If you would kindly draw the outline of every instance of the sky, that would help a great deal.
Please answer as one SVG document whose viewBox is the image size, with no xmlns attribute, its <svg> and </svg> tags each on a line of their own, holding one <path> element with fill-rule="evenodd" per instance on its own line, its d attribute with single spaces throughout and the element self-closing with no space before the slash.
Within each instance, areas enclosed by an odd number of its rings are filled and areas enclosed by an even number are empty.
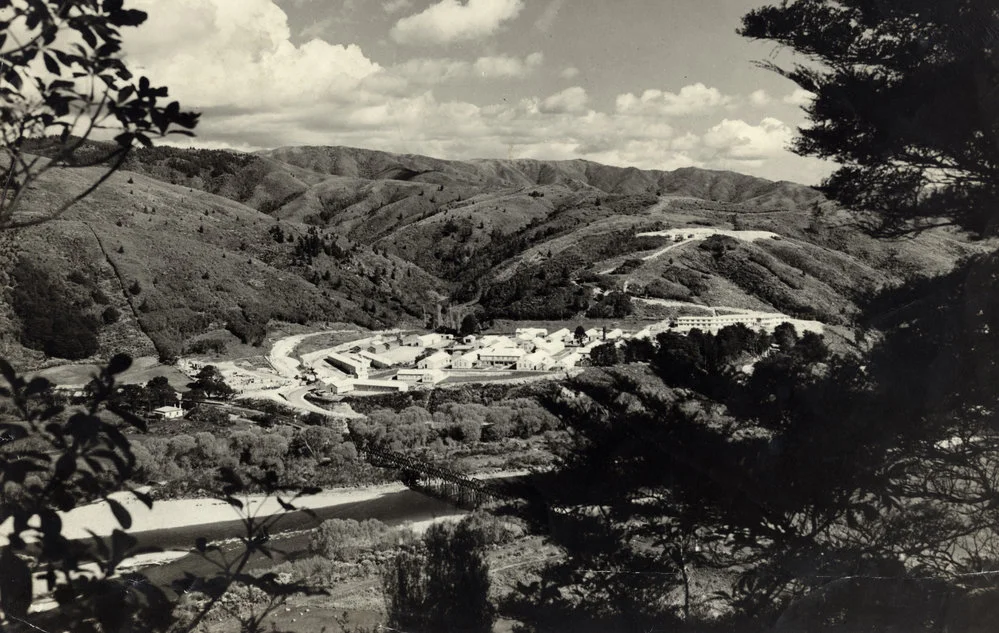
<svg viewBox="0 0 999 633">
<path fill-rule="evenodd" d="M 785 63 L 791 58 L 770 43 L 750 41 L 735 34 L 742 15 L 765 0 L 133 0 L 127 4 L 150 14 L 144 26 L 123 30 L 125 55 L 134 70 L 167 87 L 185 108 L 203 112 L 193 146 L 247 151 L 293 145 L 342 145 L 451 159 L 494 158 L 586 159 L 613 165 L 669 170 L 689 166 L 731 170 L 772 179 L 815 184 L 832 170 L 833 165 L 786 151 L 797 127 L 807 124 L 802 108 L 811 96 L 778 74 L 756 67 L 754 61 L 772 59 Z"/>
</svg>

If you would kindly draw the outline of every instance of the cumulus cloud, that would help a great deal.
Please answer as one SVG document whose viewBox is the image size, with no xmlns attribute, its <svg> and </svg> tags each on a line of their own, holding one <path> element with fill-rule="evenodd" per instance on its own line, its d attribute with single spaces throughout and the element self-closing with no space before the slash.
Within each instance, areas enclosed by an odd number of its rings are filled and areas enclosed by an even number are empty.
<svg viewBox="0 0 999 633">
<path fill-rule="evenodd" d="M 382 4 L 383 10 L 388 14 L 394 14 L 412 7 L 412 0 L 385 0 Z"/>
<path fill-rule="evenodd" d="M 466 61 L 447 58 L 414 58 L 390 68 L 390 72 L 416 84 L 434 85 L 454 80 L 467 79 L 471 73 L 472 64 Z"/>
<path fill-rule="evenodd" d="M 537 70 L 543 62 L 543 54 L 533 53 L 523 58 L 502 55 L 496 56 L 482 56 L 472 62 L 450 58 L 415 58 L 388 68 L 388 72 L 416 85 L 433 85 L 468 79 L 473 77 L 481 79 L 510 79 L 527 77 Z"/>
<path fill-rule="evenodd" d="M 589 98 L 586 92 L 582 87 L 574 86 L 548 97 L 541 102 L 539 106 L 539 110 L 544 113 L 581 113 L 586 111 Z"/>
<path fill-rule="evenodd" d="M 771 103 L 771 99 L 768 93 L 764 89 L 759 89 L 749 95 L 749 100 L 752 105 L 759 107 L 765 106 Z"/>
<path fill-rule="evenodd" d="M 162 11 L 163 0 L 135 0 L 135 8 L 148 10 L 155 18 L 139 29 L 129 29 L 124 32 L 124 48 L 131 62 L 158 83 L 170 86 L 172 95 L 190 107 L 202 108 L 226 104 L 237 104 L 245 108 L 257 108 L 298 102 L 334 99 L 357 88 L 361 81 L 381 70 L 379 65 L 366 57 L 357 45 L 333 45 L 315 38 L 299 46 L 292 45 L 286 14 L 269 0 L 171 0 L 171 11 Z"/>
<path fill-rule="evenodd" d="M 616 100 L 616 111 L 621 114 L 649 116 L 679 116 L 697 114 L 703 114 L 731 103 L 732 98 L 724 95 L 716 88 L 705 86 L 702 82 L 682 87 L 678 94 L 654 89 L 645 90 L 640 97 L 630 93 L 619 95 Z"/>
<path fill-rule="evenodd" d="M 498 31 L 504 23 L 517 17 L 523 7 L 523 0 L 467 0 L 467 4 L 456 0 L 442 0 L 419 13 L 402 18 L 390 30 L 390 37 L 397 43 L 416 45 L 439 45 L 488 37 Z"/>
<path fill-rule="evenodd" d="M 756 126 L 741 120 L 726 119 L 709 129 L 704 135 L 702 140 L 705 146 L 716 151 L 718 155 L 729 159 L 757 161 L 778 156 L 785 151 L 794 134 L 793 129 L 778 119 L 769 117 L 764 119 Z"/>
<path fill-rule="evenodd" d="M 797 87 L 793 92 L 782 99 L 783 103 L 801 107 L 809 105 L 815 97 L 814 93 Z"/>
<path fill-rule="evenodd" d="M 560 76 L 564 79 L 574 79 L 580 75 L 580 70 L 575 67 L 567 67 L 560 72 Z"/>
<path fill-rule="evenodd" d="M 509 78 L 526 76 L 541 66 L 544 56 L 538 51 L 529 55 L 522 60 L 516 57 L 500 56 L 479 57 L 473 64 L 475 73 L 484 78 Z"/>
</svg>

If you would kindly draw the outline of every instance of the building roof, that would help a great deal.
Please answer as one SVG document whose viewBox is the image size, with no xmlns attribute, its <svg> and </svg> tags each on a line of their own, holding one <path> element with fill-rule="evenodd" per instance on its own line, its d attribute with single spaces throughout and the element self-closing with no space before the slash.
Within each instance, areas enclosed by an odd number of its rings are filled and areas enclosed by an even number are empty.
<svg viewBox="0 0 999 633">
<path fill-rule="evenodd" d="M 451 356 L 448 352 L 444 351 L 438 351 L 422 359 L 418 362 L 423 362 L 432 359 L 437 359 L 446 360 L 451 358 Z"/>
<path fill-rule="evenodd" d="M 354 366 L 363 367 L 370 365 L 370 361 L 364 358 L 357 358 L 331 351 L 324 353 L 326 357 L 336 360 L 340 362 Z"/>
<path fill-rule="evenodd" d="M 154 413 L 170 413 L 179 411 L 183 413 L 183 408 L 176 406 L 162 406 L 153 410 Z"/>
<path fill-rule="evenodd" d="M 480 351 L 480 357 L 491 356 L 521 356 L 526 355 L 525 351 L 519 348 L 513 347 L 490 347 L 492 348 L 487 348 Z"/>
<path fill-rule="evenodd" d="M 553 360 L 550 355 L 542 352 L 536 352 L 529 354 L 525 355 L 521 360 L 526 361 L 538 362 L 545 361 L 551 361 Z"/>
</svg>

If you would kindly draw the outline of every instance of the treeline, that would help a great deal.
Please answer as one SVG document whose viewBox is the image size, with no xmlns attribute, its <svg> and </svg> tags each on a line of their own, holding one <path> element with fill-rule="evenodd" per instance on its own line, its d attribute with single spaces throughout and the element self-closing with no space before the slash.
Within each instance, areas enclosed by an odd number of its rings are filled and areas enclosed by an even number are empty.
<svg viewBox="0 0 999 633">
<path fill-rule="evenodd" d="M 508 438 L 527 439 L 560 427 L 558 420 L 543 408 L 537 401 L 525 398 L 513 398 L 489 405 L 448 402 L 431 411 L 419 406 L 410 406 L 397 412 L 390 409 L 377 409 L 369 412 L 366 419 L 351 420 L 350 425 L 351 437 L 359 446 L 400 451 L 423 449 L 430 453 L 440 453 L 449 446 L 475 444 L 479 442 L 498 442 Z"/>
<path fill-rule="evenodd" d="M 667 385 L 691 389 L 712 398 L 734 405 L 735 391 L 755 385 L 758 390 L 768 388 L 763 382 L 777 382 L 771 372 L 790 371 L 830 360 L 831 352 L 822 335 L 809 331 L 799 335 L 791 323 L 782 323 L 771 333 L 751 329 L 742 324 L 727 326 L 714 334 L 694 328 L 686 336 L 675 332 L 662 332 L 652 341 L 645 339 L 629 339 L 622 342 L 611 342 L 595 347 L 591 354 L 591 365 L 609 367 L 623 363 L 648 362 Z M 766 398 L 767 394 L 757 393 L 754 398 Z"/>
<path fill-rule="evenodd" d="M 300 430 L 282 424 L 264 432 L 257 428 L 216 427 L 210 432 L 204 431 L 167 437 L 139 437 L 132 442 L 137 464 L 133 478 L 137 483 L 166 482 L 164 489 L 167 495 L 181 495 L 212 488 L 217 479 L 219 468 L 231 468 L 247 478 L 261 477 L 268 471 L 277 473 L 284 481 L 318 486 L 355 485 L 385 480 L 385 472 L 368 465 L 358 457 L 354 444 L 337 429 L 321 426 L 307 426 Z"/>
</svg>

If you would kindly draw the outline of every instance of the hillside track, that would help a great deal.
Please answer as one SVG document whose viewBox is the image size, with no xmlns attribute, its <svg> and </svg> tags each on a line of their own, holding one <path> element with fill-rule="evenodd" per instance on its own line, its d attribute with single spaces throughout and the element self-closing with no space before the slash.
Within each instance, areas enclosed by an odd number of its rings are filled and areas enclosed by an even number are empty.
<svg viewBox="0 0 999 633">
<path fill-rule="evenodd" d="M 92 234 L 98 247 L 107 263 L 113 272 L 125 302 L 132 314 L 135 322 L 140 332 L 149 340 L 151 345 L 155 348 L 155 343 L 152 338 L 146 330 L 139 316 L 139 313 L 131 298 L 121 271 L 111 257 L 104 244 L 97 232 L 89 222 L 81 222 Z"/>
</svg>

